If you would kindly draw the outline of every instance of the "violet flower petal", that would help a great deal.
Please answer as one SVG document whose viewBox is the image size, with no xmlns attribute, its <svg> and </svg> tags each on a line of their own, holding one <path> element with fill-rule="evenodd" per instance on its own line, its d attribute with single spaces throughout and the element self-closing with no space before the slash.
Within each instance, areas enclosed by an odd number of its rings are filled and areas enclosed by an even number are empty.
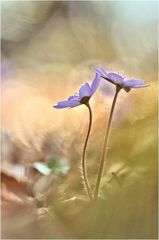
<svg viewBox="0 0 159 240">
<path fill-rule="evenodd" d="M 97 89 L 99 85 L 100 81 L 100 74 L 98 73 L 97 72 L 93 81 L 92 80 L 91 89 L 91 97 Z"/>
<path fill-rule="evenodd" d="M 82 85 L 79 90 L 79 96 L 81 100 L 82 98 L 87 96 L 90 97 L 91 95 L 91 91 L 90 87 L 88 83 L 86 83 Z"/>
<path fill-rule="evenodd" d="M 61 109 L 70 107 L 73 108 L 71 107 L 75 107 L 81 104 L 80 103 L 78 100 L 72 100 L 74 99 L 70 100 L 67 100 L 58 102 L 57 105 L 53 106 L 53 107 L 57 109 Z"/>
<path fill-rule="evenodd" d="M 79 100 L 79 96 L 77 95 L 73 95 L 69 97 L 68 100 Z"/>
<path fill-rule="evenodd" d="M 112 80 L 115 84 L 119 84 L 119 85 L 123 84 L 124 80 L 124 78 L 120 75 L 116 73 L 109 73 L 107 76 L 108 79 Z"/>
<path fill-rule="evenodd" d="M 144 84 L 142 85 L 136 85 L 133 87 L 131 88 L 142 88 L 150 86 L 150 84 Z"/>
<path fill-rule="evenodd" d="M 140 86 L 144 85 L 144 81 L 142 80 L 136 80 L 132 79 L 130 80 L 125 80 L 123 84 L 124 87 L 128 87 L 132 88 L 137 85 L 141 85 Z"/>
<path fill-rule="evenodd" d="M 99 76 L 107 77 L 108 74 L 107 74 L 105 70 L 102 66 L 100 67 L 97 69 L 98 68 L 94 68 L 95 72 L 99 74 L 101 75 Z"/>
</svg>

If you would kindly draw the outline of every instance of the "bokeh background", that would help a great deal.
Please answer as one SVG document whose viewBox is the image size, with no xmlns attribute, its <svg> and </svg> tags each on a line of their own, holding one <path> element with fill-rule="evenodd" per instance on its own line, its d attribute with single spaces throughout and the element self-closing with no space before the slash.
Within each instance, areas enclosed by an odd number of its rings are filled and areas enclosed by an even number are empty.
<svg viewBox="0 0 159 240">
<path fill-rule="evenodd" d="M 158 21 L 157 1 L 1 1 L 1 14 L 2 18 L 1 29 L 1 126 L 2 152 L 1 175 L 2 183 L 2 238 L 94 238 L 117 239 L 157 239 L 157 105 L 158 97 L 157 88 L 158 58 L 157 19 Z M 135 90 L 128 93 L 122 91 L 117 102 L 110 139 L 108 156 L 103 177 L 99 201 L 95 204 L 88 204 L 80 175 L 80 159 L 88 122 L 88 110 L 83 106 L 69 110 L 58 110 L 51 108 L 55 102 L 66 98 L 77 90 L 80 84 L 93 79 L 94 75 L 92 68 L 102 66 L 111 71 L 119 72 L 129 78 L 143 79 L 151 87 Z M 102 149 L 103 137 L 115 88 L 111 84 L 101 81 L 99 89 L 90 103 L 93 111 L 93 125 L 87 153 L 88 174 L 92 188 L 94 187 Z"/>
</svg>

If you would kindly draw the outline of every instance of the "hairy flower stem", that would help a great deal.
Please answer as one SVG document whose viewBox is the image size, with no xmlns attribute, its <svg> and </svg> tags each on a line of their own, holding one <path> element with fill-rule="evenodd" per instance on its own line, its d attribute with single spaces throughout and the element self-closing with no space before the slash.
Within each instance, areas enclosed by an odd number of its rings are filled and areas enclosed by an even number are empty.
<svg viewBox="0 0 159 240">
<path fill-rule="evenodd" d="M 107 152 L 108 143 L 111 127 L 112 119 L 114 111 L 117 98 L 118 94 L 121 89 L 121 88 L 117 86 L 116 89 L 116 93 L 115 93 L 111 108 L 110 114 L 107 127 L 106 130 L 104 141 L 103 150 L 100 164 L 97 178 L 95 189 L 94 195 L 94 199 L 98 198 L 98 196 L 101 180 L 104 164 L 105 158 L 106 160 Z"/>
<path fill-rule="evenodd" d="M 91 108 L 88 102 L 87 104 L 84 104 L 88 107 L 89 113 L 89 122 L 88 131 L 86 137 L 86 139 L 84 145 L 82 156 L 82 171 L 84 183 L 86 190 L 91 201 L 93 198 L 92 192 L 91 190 L 87 176 L 86 165 L 86 150 L 89 137 L 91 129 L 92 123 L 92 113 Z"/>
</svg>

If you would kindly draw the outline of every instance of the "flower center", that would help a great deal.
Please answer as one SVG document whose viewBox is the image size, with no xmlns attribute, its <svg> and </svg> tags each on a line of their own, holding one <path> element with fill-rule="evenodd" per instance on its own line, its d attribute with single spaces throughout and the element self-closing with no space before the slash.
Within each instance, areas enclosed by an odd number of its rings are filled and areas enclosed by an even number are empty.
<svg viewBox="0 0 159 240">
<path fill-rule="evenodd" d="M 83 97 L 80 101 L 81 104 L 87 104 L 90 98 L 89 96 L 84 96 L 86 97 Z"/>
</svg>

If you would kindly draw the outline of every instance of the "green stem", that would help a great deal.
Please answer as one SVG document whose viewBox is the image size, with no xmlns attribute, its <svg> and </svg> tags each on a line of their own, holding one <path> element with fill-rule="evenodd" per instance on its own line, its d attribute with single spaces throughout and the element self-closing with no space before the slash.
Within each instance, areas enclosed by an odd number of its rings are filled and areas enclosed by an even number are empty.
<svg viewBox="0 0 159 240">
<path fill-rule="evenodd" d="M 84 183 L 86 190 L 91 201 L 93 198 L 92 192 L 91 190 L 87 176 L 86 165 L 86 150 L 89 137 L 91 129 L 92 123 L 92 113 L 91 108 L 88 102 L 87 104 L 84 104 L 88 107 L 89 113 L 89 120 L 88 131 L 86 137 L 86 139 L 84 145 L 82 156 L 82 171 Z"/>
<path fill-rule="evenodd" d="M 95 189 L 94 195 L 94 199 L 98 198 L 98 196 L 101 180 L 104 164 L 105 159 L 107 154 L 107 149 L 108 143 L 111 127 L 112 119 L 113 115 L 116 102 L 118 94 L 121 89 L 122 88 L 116 87 L 116 91 L 112 104 L 109 118 L 108 122 L 108 126 L 107 126 L 105 135 L 103 149 L 100 165 L 97 178 Z"/>
</svg>

